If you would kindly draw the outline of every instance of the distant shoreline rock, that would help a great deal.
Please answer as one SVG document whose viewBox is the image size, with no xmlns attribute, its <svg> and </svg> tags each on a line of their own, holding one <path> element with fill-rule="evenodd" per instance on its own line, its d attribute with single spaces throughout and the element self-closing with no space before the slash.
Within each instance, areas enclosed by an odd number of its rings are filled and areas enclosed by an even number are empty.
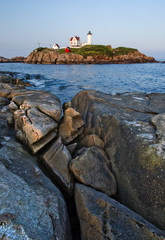
<svg viewBox="0 0 165 240">
<path fill-rule="evenodd" d="M 5 63 L 10 62 L 10 59 L 0 56 L 0 63 Z"/>
<path fill-rule="evenodd" d="M 6 63 L 17 62 L 22 63 L 20 62 L 25 62 L 26 58 L 22 56 L 18 57 L 14 57 L 10 59 L 0 56 L 0 63 Z"/>
</svg>

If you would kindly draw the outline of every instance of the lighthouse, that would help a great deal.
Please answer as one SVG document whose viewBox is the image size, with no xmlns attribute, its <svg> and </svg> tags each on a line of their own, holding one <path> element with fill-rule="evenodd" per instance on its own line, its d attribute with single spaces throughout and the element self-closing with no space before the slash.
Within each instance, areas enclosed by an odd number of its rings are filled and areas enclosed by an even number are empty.
<svg viewBox="0 0 165 240">
<path fill-rule="evenodd" d="M 90 30 L 87 35 L 88 36 L 87 39 L 87 45 L 91 45 L 92 43 L 92 34 Z"/>
</svg>

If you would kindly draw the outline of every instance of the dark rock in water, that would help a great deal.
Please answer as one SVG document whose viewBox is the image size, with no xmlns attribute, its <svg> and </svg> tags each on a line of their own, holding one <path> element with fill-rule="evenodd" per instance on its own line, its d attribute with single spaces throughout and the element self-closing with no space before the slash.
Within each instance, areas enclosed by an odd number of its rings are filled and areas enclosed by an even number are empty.
<svg viewBox="0 0 165 240">
<path fill-rule="evenodd" d="M 62 144 L 61 138 L 60 138 L 54 142 L 52 145 L 41 157 L 42 160 L 44 164 L 45 164 L 52 174 L 56 182 L 58 182 L 61 186 L 69 195 L 73 195 L 74 183 L 73 177 L 69 169 L 69 162 L 70 162 L 72 158 L 69 152 L 66 147 Z"/>
<path fill-rule="evenodd" d="M 7 83 L 12 84 L 12 80 L 13 78 L 9 75 L 4 74 L 0 74 L 0 82 L 3 83 Z"/>
<path fill-rule="evenodd" d="M 92 134 L 98 135 L 105 142 L 105 150 L 108 156 L 114 174 L 117 182 L 118 192 L 117 192 L 119 200 L 151 222 L 160 228 L 165 230 L 165 210 L 164 206 L 165 192 L 165 150 L 164 135 L 160 135 L 160 131 L 164 130 L 164 115 L 160 115 L 165 113 L 165 94 L 150 94 L 136 93 L 118 94 L 114 96 L 95 91 L 84 91 L 77 94 L 72 100 L 72 107 L 81 114 L 82 118 L 85 122 L 86 126 Z"/>
<path fill-rule="evenodd" d="M 10 62 L 10 59 L 2 57 L 1 55 L 0 57 L 0 61 L 1 63 L 5 63 Z"/>
<path fill-rule="evenodd" d="M 22 62 L 25 62 L 26 58 L 22 56 L 18 56 L 20 57 L 14 57 L 10 59 L 10 62 L 20 62 L 18 63 Z"/>
<path fill-rule="evenodd" d="M 111 198 L 106 195 L 84 185 L 76 184 L 75 191 L 75 198 L 78 215 L 80 220 L 81 232 L 81 239 L 84 240 L 88 239 L 89 240 L 97 239 L 98 240 L 108 239 L 119 240 L 165 240 L 165 232 L 161 231 L 138 215 L 123 205 L 117 202 Z"/>
<path fill-rule="evenodd" d="M 82 183 L 88 186 L 90 186 L 97 190 L 101 191 L 110 196 L 115 195 L 116 191 L 117 188 L 115 179 L 113 174 L 110 169 L 110 164 L 108 159 L 104 151 L 103 150 L 96 147 L 91 147 L 86 150 L 86 148 L 84 149 L 82 154 L 73 159 L 70 163 L 70 168 L 77 180 Z"/>
</svg>

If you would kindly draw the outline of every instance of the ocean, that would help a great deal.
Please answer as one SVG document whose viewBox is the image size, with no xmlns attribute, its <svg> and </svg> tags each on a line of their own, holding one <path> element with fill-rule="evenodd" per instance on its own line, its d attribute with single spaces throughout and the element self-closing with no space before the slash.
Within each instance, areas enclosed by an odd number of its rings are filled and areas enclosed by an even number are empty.
<svg viewBox="0 0 165 240">
<path fill-rule="evenodd" d="M 89 65 L 38 65 L 34 64 L 14 63 L 0 63 L 0 72 L 12 72 L 14 76 L 24 80 L 24 81 L 28 81 L 33 85 L 28 89 L 32 89 L 49 91 L 59 97 L 62 103 L 70 101 L 79 91 L 86 90 L 97 90 L 101 91 L 105 93 L 113 94 L 127 92 L 144 92 L 149 93 L 153 92 L 158 93 L 165 93 L 165 63 L 156 63 L 134 64 L 109 64 L 97 65 L 93 64 Z"/>
</svg>

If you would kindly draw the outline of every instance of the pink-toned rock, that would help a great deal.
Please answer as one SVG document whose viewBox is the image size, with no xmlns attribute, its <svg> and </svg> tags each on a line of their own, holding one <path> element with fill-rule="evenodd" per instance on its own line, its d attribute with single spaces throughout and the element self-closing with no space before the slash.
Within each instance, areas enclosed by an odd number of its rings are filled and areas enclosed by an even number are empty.
<svg viewBox="0 0 165 240">
<path fill-rule="evenodd" d="M 94 134 L 90 134 L 90 135 L 85 136 L 81 141 L 79 145 L 81 146 L 79 147 L 89 147 L 96 146 L 96 147 L 104 149 L 104 143 L 102 139 L 100 139 L 100 137 Z"/>
<path fill-rule="evenodd" d="M 83 133 L 84 127 L 84 122 L 81 117 L 79 113 L 75 110 L 72 108 L 67 108 L 64 112 L 64 116 L 60 124 L 59 129 L 59 136 L 61 137 L 64 144 L 67 144 L 71 142 L 77 137 L 81 134 Z"/>
</svg>

